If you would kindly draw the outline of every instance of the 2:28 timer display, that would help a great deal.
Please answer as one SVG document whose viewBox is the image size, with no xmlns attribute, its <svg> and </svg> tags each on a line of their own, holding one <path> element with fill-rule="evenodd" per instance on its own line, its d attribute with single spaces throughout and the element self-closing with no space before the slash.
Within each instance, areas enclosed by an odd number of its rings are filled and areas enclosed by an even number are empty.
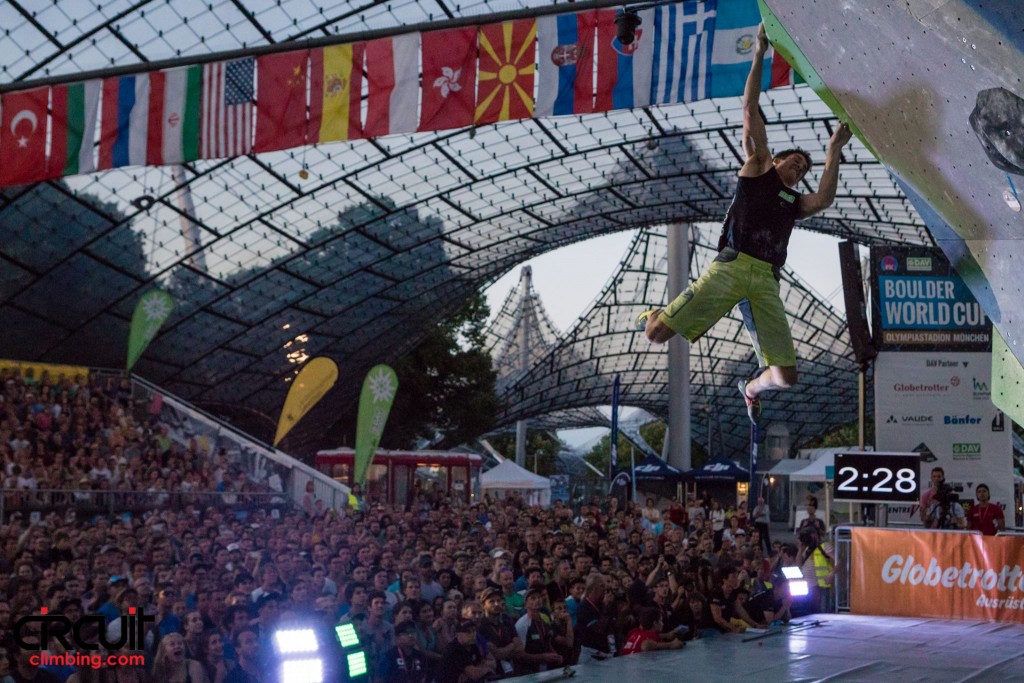
<svg viewBox="0 0 1024 683">
<path fill-rule="evenodd" d="M 847 500 L 865 502 L 917 502 L 920 495 L 920 455 L 915 453 L 908 454 L 857 452 L 835 454 L 835 496 L 837 500 Z"/>
</svg>

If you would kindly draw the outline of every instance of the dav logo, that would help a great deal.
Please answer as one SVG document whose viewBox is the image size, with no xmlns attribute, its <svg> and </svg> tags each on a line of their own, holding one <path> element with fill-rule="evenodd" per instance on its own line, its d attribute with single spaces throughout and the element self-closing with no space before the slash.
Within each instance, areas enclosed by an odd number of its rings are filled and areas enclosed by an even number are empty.
<svg viewBox="0 0 1024 683">
<path fill-rule="evenodd" d="M 930 272 L 932 269 L 932 261 L 931 257 L 908 257 L 907 262 L 907 272 Z"/>
<path fill-rule="evenodd" d="M 953 443 L 953 455 L 980 455 L 982 451 L 980 443 Z"/>
</svg>

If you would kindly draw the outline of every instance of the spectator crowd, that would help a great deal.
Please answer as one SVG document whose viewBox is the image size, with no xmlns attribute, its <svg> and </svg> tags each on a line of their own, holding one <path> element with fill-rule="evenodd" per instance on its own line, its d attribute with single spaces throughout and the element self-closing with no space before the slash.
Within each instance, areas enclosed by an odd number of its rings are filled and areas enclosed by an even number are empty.
<svg viewBox="0 0 1024 683">
<path fill-rule="evenodd" d="M 456 505 L 439 491 L 419 492 L 411 504 L 396 508 L 368 499 L 341 513 L 308 504 L 281 512 L 243 503 L 246 492 L 267 489 L 251 482 L 222 452 L 209 458 L 192 445 L 175 443 L 155 418 L 133 404 L 128 382 L 42 377 L 0 370 L 0 449 L 6 502 L 53 489 L 146 492 L 148 508 L 84 515 L 72 496 L 32 515 L 10 513 L 0 530 L 0 682 L 152 681 L 156 683 L 255 683 L 276 680 L 272 634 L 281 627 L 353 625 L 366 652 L 370 681 L 467 683 L 553 669 L 607 657 L 683 647 L 688 641 L 763 628 L 827 604 L 832 580 L 831 547 L 822 543 L 824 527 L 812 511 L 793 544 L 772 543 L 763 499 L 748 513 L 746 504 L 724 506 L 710 496 L 658 505 L 596 498 L 575 511 L 559 502 L 547 509 L 529 507 L 517 497 Z M 108 642 L 90 660 L 33 621 L 14 627 L 23 617 L 62 614 L 75 622 L 82 614 L 99 614 L 83 635 Z M 135 651 L 116 644 L 132 613 L 153 616 L 141 645 L 144 662 L 125 658 Z M 813 595 L 795 604 L 779 571 L 783 565 L 803 566 Z M 119 666 L 107 665 L 109 656 L 123 656 Z"/>
</svg>

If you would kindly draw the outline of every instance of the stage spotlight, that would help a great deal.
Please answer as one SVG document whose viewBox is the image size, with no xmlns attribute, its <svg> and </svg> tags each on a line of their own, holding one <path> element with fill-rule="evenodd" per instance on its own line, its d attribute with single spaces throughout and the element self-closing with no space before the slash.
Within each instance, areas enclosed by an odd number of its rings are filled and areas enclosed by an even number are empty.
<svg viewBox="0 0 1024 683">
<path fill-rule="evenodd" d="M 351 623 L 347 623 L 335 627 L 335 632 L 339 642 L 343 648 L 347 648 L 359 645 L 359 639 L 354 627 Z"/>
<path fill-rule="evenodd" d="M 615 21 L 617 32 L 617 40 L 624 46 L 628 46 L 634 41 L 636 29 L 641 25 L 642 20 L 635 9 L 624 7 L 620 13 L 616 16 Z"/>
<path fill-rule="evenodd" d="M 787 579 L 790 595 L 795 598 L 807 596 L 809 592 L 808 582 L 804 579 L 803 573 L 800 567 L 792 566 L 782 567 L 783 576 Z"/>
<path fill-rule="evenodd" d="M 367 673 L 367 666 L 364 651 L 358 651 L 347 654 L 346 661 L 347 659 L 348 674 L 350 678 L 354 678 L 363 675 Z"/>
<path fill-rule="evenodd" d="M 316 652 L 320 649 L 313 629 L 282 629 L 274 633 L 274 644 L 279 654 L 285 655 Z"/>
<path fill-rule="evenodd" d="M 366 675 L 368 670 L 365 653 L 362 649 L 357 649 L 360 645 L 360 640 L 352 623 L 337 625 L 334 630 L 336 638 L 342 649 L 347 670 L 348 679 L 353 679 Z"/>
<path fill-rule="evenodd" d="M 323 683 L 324 679 L 324 672 L 323 661 L 318 658 L 313 659 L 296 659 L 284 661 L 281 666 L 281 683 Z"/>
</svg>

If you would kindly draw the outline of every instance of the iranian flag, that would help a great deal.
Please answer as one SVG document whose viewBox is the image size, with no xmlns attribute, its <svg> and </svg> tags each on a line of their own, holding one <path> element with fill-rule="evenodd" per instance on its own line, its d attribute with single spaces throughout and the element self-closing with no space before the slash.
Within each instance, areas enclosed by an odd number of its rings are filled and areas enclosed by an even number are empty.
<svg viewBox="0 0 1024 683">
<path fill-rule="evenodd" d="M 47 176 L 52 178 L 67 175 L 90 173 L 96 168 L 93 152 L 101 87 L 101 80 L 88 81 L 57 86 L 52 89 L 52 137 Z"/>
<path fill-rule="evenodd" d="M 199 136 L 201 112 L 202 66 L 185 67 L 153 73 L 151 78 L 147 155 L 150 165 L 175 164 L 199 159 Z"/>
</svg>

